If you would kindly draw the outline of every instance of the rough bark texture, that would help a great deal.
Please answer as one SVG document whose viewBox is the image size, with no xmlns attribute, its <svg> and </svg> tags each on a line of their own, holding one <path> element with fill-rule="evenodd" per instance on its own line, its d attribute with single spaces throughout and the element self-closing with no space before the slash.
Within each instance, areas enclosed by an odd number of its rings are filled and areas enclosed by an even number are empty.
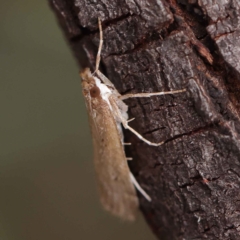
<svg viewBox="0 0 240 240">
<path fill-rule="evenodd" d="M 104 44 L 101 65 L 102 70 L 121 93 L 151 92 L 187 88 L 187 93 L 168 96 L 128 100 L 130 117 L 137 119 L 130 124 L 145 137 L 155 142 L 166 140 L 165 144 L 159 147 L 152 147 L 145 144 L 130 133 L 126 132 L 127 142 L 132 142 L 132 146 L 127 147 L 127 155 L 133 157 L 131 168 L 137 179 L 152 198 L 152 203 L 148 202 L 139 194 L 141 208 L 147 221 L 159 239 L 240 239 L 240 105 L 239 101 L 240 79 L 240 5 L 239 0 L 122 0 L 49 0 L 64 30 L 75 55 L 81 67 L 90 66 L 93 70 L 99 39 L 97 17 L 101 18 L 103 22 Z"/>
</svg>

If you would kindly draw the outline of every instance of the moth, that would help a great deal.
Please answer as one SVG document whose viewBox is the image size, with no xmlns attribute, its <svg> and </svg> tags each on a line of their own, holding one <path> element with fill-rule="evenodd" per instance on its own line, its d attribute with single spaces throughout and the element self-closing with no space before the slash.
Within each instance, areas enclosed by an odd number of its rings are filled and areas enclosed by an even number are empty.
<svg viewBox="0 0 240 240">
<path fill-rule="evenodd" d="M 126 156 L 125 155 L 122 128 L 128 129 L 144 142 L 153 146 L 160 146 L 165 142 L 154 143 L 146 139 L 128 125 L 128 106 L 122 101 L 128 98 L 139 97 L 149 97 L 159 95 L 180 93 L 185 91 L 185 89 L 173 91 L 164 92 L 131 94 L 121 95 L 107 77 L 99 71 L 100 58 L 103 41 L 103 35 L 101 22 L 99 18 L 98 22 L 100 34 L 100 40 L 99 47 L 96 59 L 96 68 L 93 74 L 88 67 L 81 73 L 82 83 L 82 89 L 88 111 L 89 119 L 93 141 L 95 170 L 96 170 L 98 181 L 98 188 L 100 195 L 100 200 L 104 208 L 120 218 L 131 221 L 135 219 L 136 214 L 139 204 L 135 188 L 149 201 L 151 201 L 150 197 L 140 186 L 129 169 Z"/>
</svg>

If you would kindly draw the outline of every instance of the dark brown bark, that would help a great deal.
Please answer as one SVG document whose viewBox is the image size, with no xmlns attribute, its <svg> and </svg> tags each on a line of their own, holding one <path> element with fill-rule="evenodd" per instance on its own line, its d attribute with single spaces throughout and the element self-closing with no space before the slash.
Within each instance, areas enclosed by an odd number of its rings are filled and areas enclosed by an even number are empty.
<svg viewBox="0 0 240 240">
<path fill-rule="evenodd" d="M 99 1 L 87 0 L 49 0 L 64 30 L 75 55 L 81 67 L 89 66 L 94 69 L 95 60 L 99 38 L 97 18 L 101 18 L 103 22 L 104 44 L 102 54 L 101 69 L 121 93 L 152 92 L 187 88 L 187 93 L 146 99 L 132 99 L 127 101 L 130 107 L 130 117 L 137 119 L 130 124 L 145 137 L 155 142 L 166 141 L 164 145 L 157 147 L 150 147 L 128 132 L 125 134 L 127 141 L 132 143 L 132 147 L 127 147 L 127 155 L 133 157 L 131 168 L 137 179 L 152 198 L 152 203 L 148 202 L 139 194 L 141 208 L 147 221 L 159 239 L 240 239 L 240 120 L 239 116 L 240 64 L 240 4 L 238 0 L 221 1 L 191 0 L 130 0 L 126 1 L 120 0 Z"/>
</svg>

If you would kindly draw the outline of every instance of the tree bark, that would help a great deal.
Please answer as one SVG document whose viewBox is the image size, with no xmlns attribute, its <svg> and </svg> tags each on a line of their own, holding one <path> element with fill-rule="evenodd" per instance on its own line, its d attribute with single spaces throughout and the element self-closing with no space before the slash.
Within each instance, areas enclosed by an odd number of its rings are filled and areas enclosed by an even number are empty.
<svg viewBox="0 0 240 240">
<path fill-rule="evenodd" d="M 207 1 L 203 0 L 108 0 L 50 0 L 52 8 L 56 14 L 81 68 L 90 67 L 93 71 L 99 40 L 97 18 L 100 17 L 103 23 L 104 44 L 102 53 L 101 70 L 115 85 L 121 94 L 132 93 L 176 90 L 186 88 L 187 93 L 148 98 L 128 100 L 130 118 L 136 118 L 130 124 L 146 138 L 154 142 L 166 141 L 164 145 L 157 147 L 149 146 L 125 130 L 126 142 L 132 142 L 131 146 L 126 148 L 127 156 L 134 159 L 129 166 L 140 184 L 152 198 L 152 202 L 148 202 L 139 194 L 141 209 L 147 221 L 159 239 L 240 239 L 240 101 L 240 4 L 238 0 Z"/>
</svg>

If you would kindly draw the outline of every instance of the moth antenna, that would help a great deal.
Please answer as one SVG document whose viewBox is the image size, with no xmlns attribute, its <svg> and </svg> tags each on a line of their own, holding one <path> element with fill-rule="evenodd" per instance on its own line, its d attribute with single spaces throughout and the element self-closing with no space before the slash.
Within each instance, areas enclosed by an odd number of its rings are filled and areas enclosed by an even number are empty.
<svg viewBox="0 0 240 240">
<path fill-rule="evenodd" d="M 102 19 L 98 18 L 99 34 L 100 34 L 99 45 L 98 52 L 96 58 L 96 65 L 94 73 L 99 71 L 99 66 L 101 59 L 101 54 L 103 42 L 103 34 L 101 20 Z"/>
</svg>

